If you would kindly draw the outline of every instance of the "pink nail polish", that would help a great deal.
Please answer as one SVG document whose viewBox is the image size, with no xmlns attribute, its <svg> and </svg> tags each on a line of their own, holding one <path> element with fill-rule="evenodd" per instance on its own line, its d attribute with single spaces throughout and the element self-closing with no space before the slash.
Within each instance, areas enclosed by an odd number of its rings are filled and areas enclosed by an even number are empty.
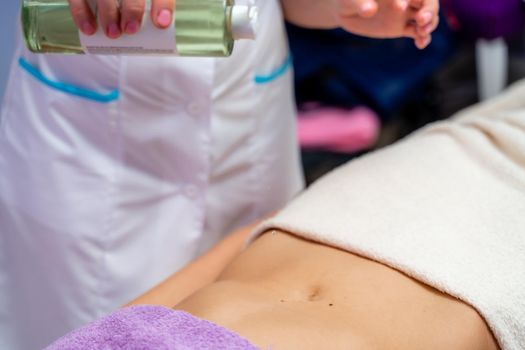
<svg viewBox="0 0 525 350">
<path fill-rule="evenodd" d="M 429 46 L 429 45 L 431 42 L 431 38 L 430 36 L 426 38 L 420 43 L 420 49 L 424 49 Z"/>
<path fill-rule="evenodd" d="M 121 33 L 120 29 L 119 28 L 116 23 L 112 23 L 108 26 L 107 30 L 107 34 L 109 38 L 115 39 L 119 37 Z"/>
<path fill-rule="evenodd" d="M 82 24 L 81 28 L 83 33 L 87 35 L 91 35 L 95 32 L 95 28 L 94 27 L 90 22 L 87 21 L 83 23 Z"/>
<path fill-rule="evenodd" d="M 128 34 L 132 34 L 136 33 L 139 29 L 139 22 L 135 20 L 131 20 L 133 21 L 128 22 L 125 27 L 125 32 Z"/>
<path fill-rule="evenodd" d="M 172 12 L 166 9 L 162 9 L 164 10 L 160 10 L 157 17 L 157 21 L 159 25 L 163 27 L 167 27 L 171 25 L 172 19 Z"/>
</svg>

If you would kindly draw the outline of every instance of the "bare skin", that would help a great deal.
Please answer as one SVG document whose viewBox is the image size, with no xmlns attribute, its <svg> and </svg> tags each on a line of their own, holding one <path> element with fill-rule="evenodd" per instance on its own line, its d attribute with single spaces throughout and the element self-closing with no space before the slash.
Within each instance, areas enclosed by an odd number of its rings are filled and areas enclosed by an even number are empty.
<svg viewBox="0 0 525 350">
<path fill-rule="evenodd" d="M 288 21 L 300 26 L 314 28 L 323 28 L 327 29 L 340 27 L 351 33 L 374 38 L 393 38 L 406 37 L 414 39 L 414 43 L 418 48 L 423 49 L 431 43 L 431 33 L 436 29 L 439 22 L 439 0 L 287 0 L 281 0 L 285 15 Z"/>
<path fill-rule="evenodd" d="M 339 27 L 356 34 L 378 38 L 387 38 L 408 37 L 413 38 L 417 47 L 422 49 L 430 43 L 432 34 L 438 23 L 439 0 L 281 0 L 285 15 L 288 21 L 307 27 L 318 28 L 332 28 Z M 145 0 L 108 0 L 68 0 L 74 21 L 78 28 L 86 35 L 93 35 L 101 27 L 107 37 L 115 39 L 124 34 L 131 35 L 136 33 L 140 30 L 145 6 Z M 176 2 L 175 0 L 151 0 L 151 10 L 149 14 L 154 25 L 161 29 L 165 29 L 171 25 Z M 97 6 L 97 14 L 99 22 L 89 5 L 89 1 L 94 1 Z"/>
<path fill-rule="evenodd" d="M 145 0 L 121 0 L 120 7 L 116 0 L 96 0 L 98 11 L 99 22 L 98 24 L 94 14 L 89 7 L 89 0 L 68 0 L 73 19 L 78 28 L 86 35 L 93 35 L 96 31 L 99 23 L 107 37 L 114 39 L 120 37 L 123 33 L 130 34 L 136 33 L 140 28 L 144 12 L 145 4 Z M 151 4 L 151 10 L 150 14 L 152 21 L 158 28 L 163 29 L 171 25 L 173 11 L 175 4 L 175 0 L 153 0 Z"/>
<path fill-rule="evenodd" d="M 307 241 L 285 233 L 275 231 L 263 235 L 235 259 L 220 275 L 215 282 L 199 290 L 174 307 L 233 330 L 263 349 L 374 349 L 405 350 L 415 349 L 480 350 L 496 350 L 498 347 L 482 317 L 470 306 L 448 295 L 442 293 L 382 264 L 327 246 Z M 146 298 L 138 301 L 148 302 Z"/>
</svg>

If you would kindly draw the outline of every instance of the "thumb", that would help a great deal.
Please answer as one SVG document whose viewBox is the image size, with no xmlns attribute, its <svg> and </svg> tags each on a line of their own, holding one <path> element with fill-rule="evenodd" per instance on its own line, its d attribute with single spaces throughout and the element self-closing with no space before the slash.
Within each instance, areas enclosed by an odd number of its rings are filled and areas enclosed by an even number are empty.
<svg viewBox="0 0 525 350">
<path fill-rule="evenodd" d="M 154 24 L 159 28 L 164 29 L 169 27 L 172 23 L 173 19 L 173 15 L 175 7 L 175 0 L 152 0 L 151 16 Z"/>
</svg>

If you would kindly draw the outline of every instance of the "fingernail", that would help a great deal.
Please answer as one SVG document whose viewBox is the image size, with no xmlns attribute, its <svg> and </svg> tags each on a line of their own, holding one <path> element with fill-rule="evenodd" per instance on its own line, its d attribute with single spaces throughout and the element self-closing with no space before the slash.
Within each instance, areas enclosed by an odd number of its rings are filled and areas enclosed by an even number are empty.
<svg viewBox="0 0 525 350">
<path fill-rule="evenodd" d="M 423 33 L 426 35 L 430 34 L 433 30 L 433 25 L 431 24 L 427 25 L 423 28 Z"/>
<path fill-rule="evenodd" d="M 83 23 L 82 24 L 81 28 L 83 33 L 87 35 L 92 35 L 95 31 L 95 29 L 93 25 L 88 21 L 87 21 Z"/>
<path fill-rule="evenodd" d="M 427 37 L 423 43 L 422 48 L 423 49 L 427 47 L 431 42 L 431 37 L 429 37 L 431 36 Z"/>
<path fill-rule="evenodd" d="M 432 13 L 428 11 L 421 13 L 421 21 L 425 23 L 428 23 L 432 18 Z"/>
<path fill-rule="evenodd" d="M 362 13 L 370 12 L 374 7 L 374 3 L 369 1 L 362 4 L 360 9 Z"/>
<path fill-rule="evenodd" d="M 120 36 L 121 32 L 117 24 L 116 23 L 112 23 L 108 26 L 107 31 L 107 36 L 113 39 L 117 38 Z"/>
<path fill-rule="evenodd" d="M 136 33 L 139 29 L 139 23 L 137 20 L 133 20 L 129 22 L 128 22 L 125 27 L 125 32 L 128 34 L 132 34 Z"/>
<path fill-rule="evenodd" d="M 159 25 L 163 27 L 167 27 L 171 25 L 172 19 L 172 12 L 166 9 L 162 9 L 164 10 L 160 10 L 157 17 L 157 21 Z"/>
</svg>

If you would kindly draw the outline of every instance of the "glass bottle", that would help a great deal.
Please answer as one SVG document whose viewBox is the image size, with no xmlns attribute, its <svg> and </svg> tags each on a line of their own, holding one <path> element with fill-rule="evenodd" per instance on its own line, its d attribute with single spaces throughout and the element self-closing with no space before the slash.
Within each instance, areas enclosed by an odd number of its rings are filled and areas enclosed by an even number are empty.
<svg viewBox="0 0 525 350">
<path fill-rule="evenodd" d="M 80 33 L 72 18 L 67 0 L 23 0 L 21 15 L 23 32 L 27 47 L 33 52 L 38 53 L 82 54 L 87 53 L 116 54 L 166 54 L 186 56 L 224 57 L 231 54 L 236 39 L 248 38 L 253 39 L 255 35 L 255 27 L 257 19 L 257 7 L 235 5 L 233 0 L 177 0 L 174 15 L 173 36 L 167 37 L 174 50 L 166 50 L 142 49 L 141 45 L 129 45 L 119 46 L 123 40 L 131 41 L 139 37 L 139 33 L 129 36 L 125 34 L 119 39 L 106 39 L 99 27 L 97 34 L 104 43 L 97 47 L 98 51 L 86 45 L 82 38 L 88 38 Z M 147 22 L 152 29 L 152 33 L 146 42 L 154 41 L 156 31 L 163 31 L 153 27 L 149 18 L 149 5 L 152 0 L 147 0 L 145 13 L 143 22 Z"/>
</svg>

